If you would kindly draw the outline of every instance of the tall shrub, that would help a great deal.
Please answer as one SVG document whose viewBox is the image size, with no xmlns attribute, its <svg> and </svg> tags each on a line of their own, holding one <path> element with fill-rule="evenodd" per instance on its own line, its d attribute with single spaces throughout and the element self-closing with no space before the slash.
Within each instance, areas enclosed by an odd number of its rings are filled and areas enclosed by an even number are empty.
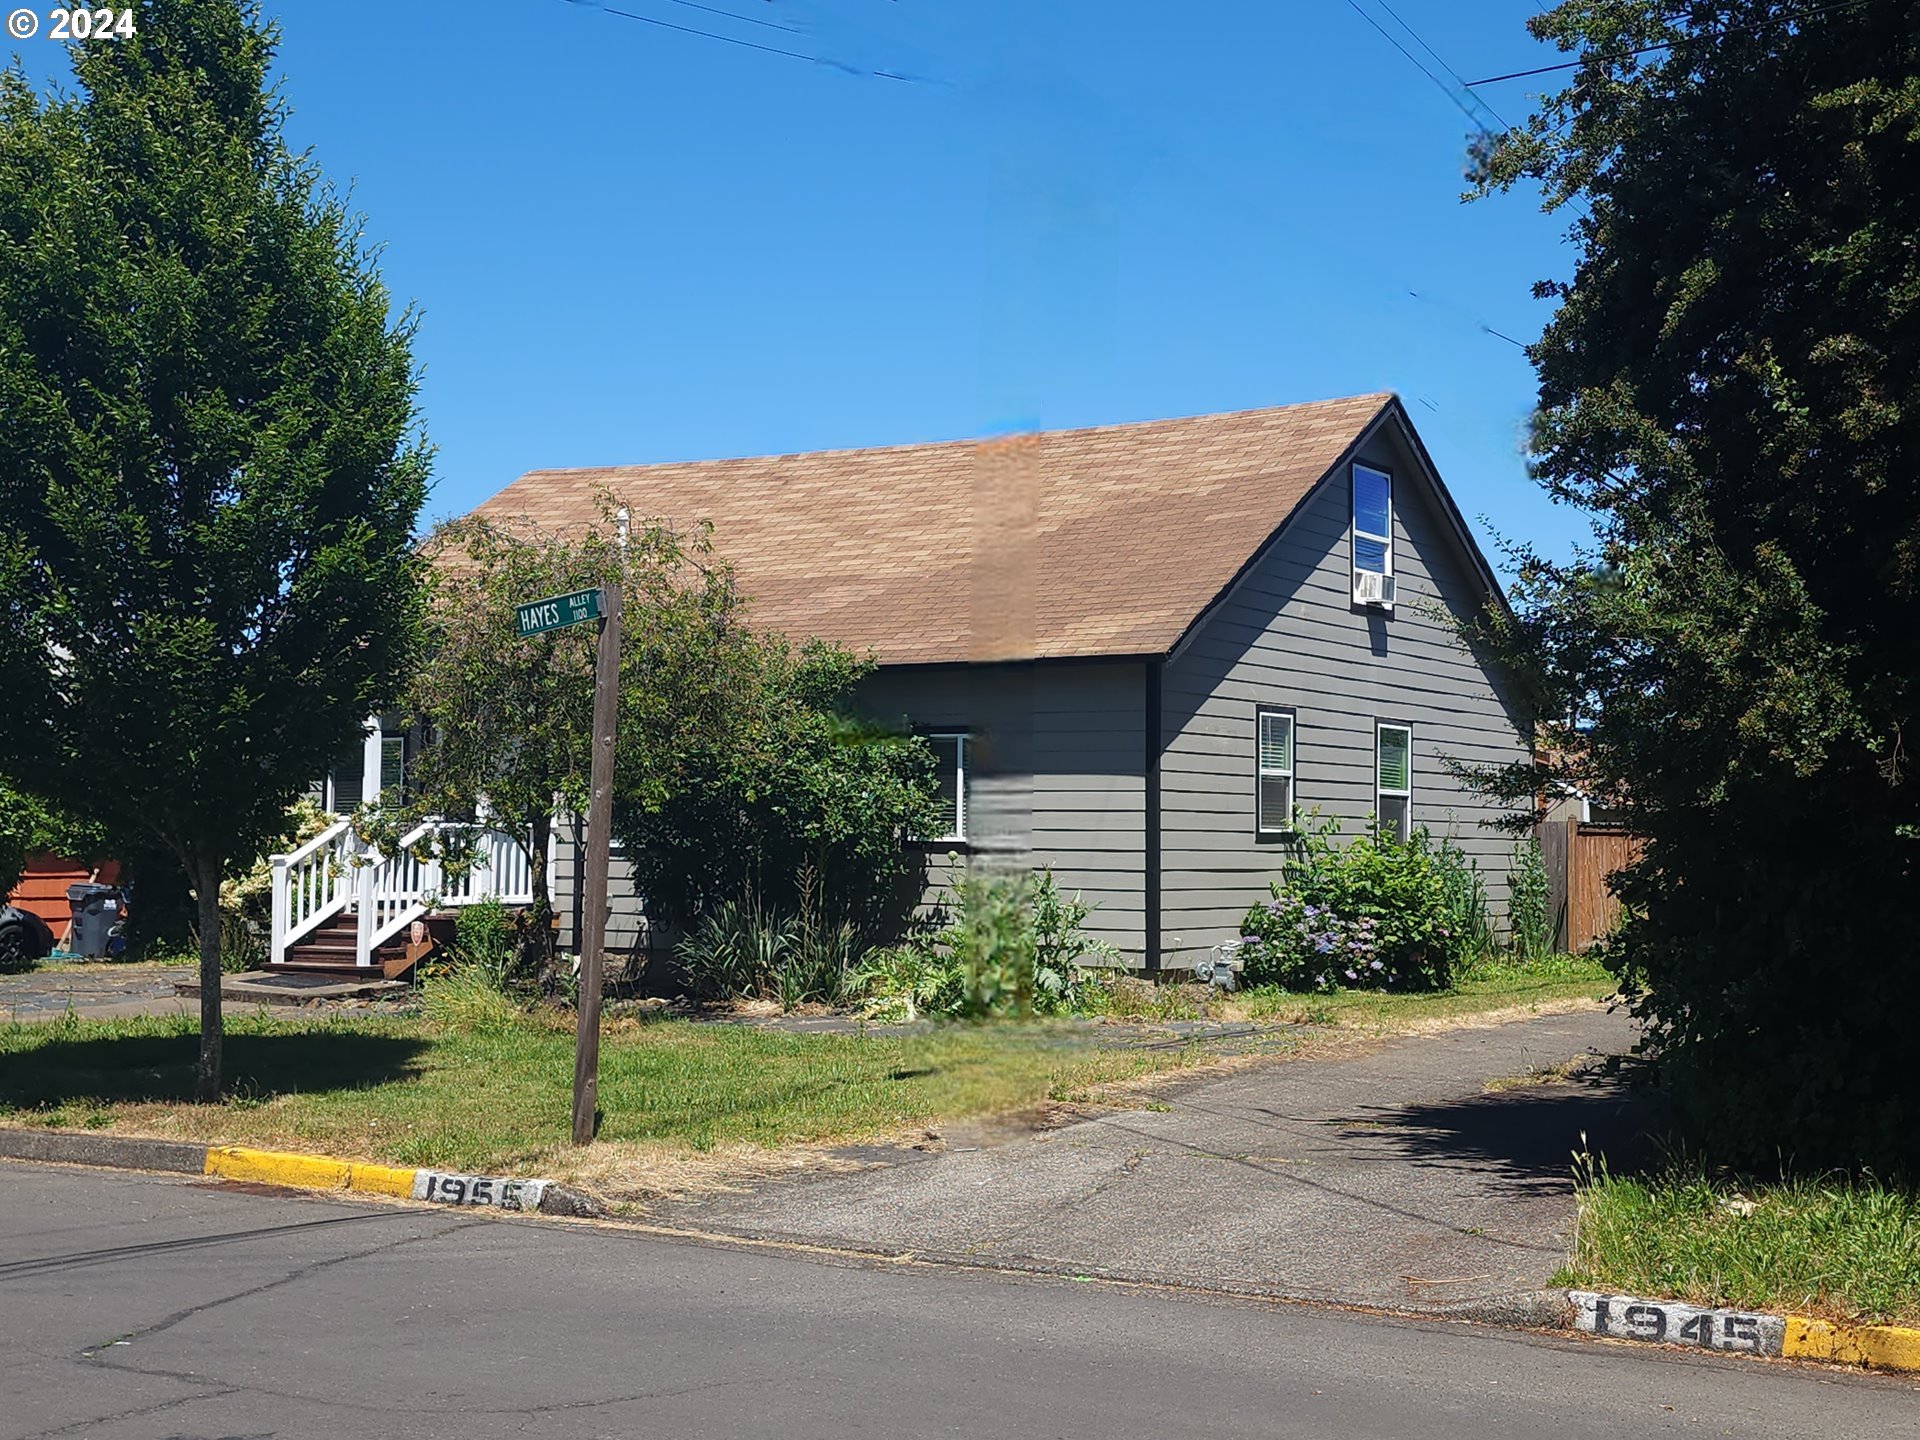
<svg viewBox="0 0 1920 1440">
<path fill-rule="evenodd" d="M 781 917 L 801 914 L 804 886 L 813 887 L 805 902 L 827 927 L 849 924 L 868 943 L 897 938 L 921 892 L 925 861 L 908 840 L 934 831 L 938 798 L 932 751 L 923 739 L 863 723 L 857 717 L 854 690 L 871 665 L 837 646 L 816 641 L 793 647 L 782 638 L 755 633 L 733 657 L 738 669 L 730 707 L 709 726 L 683 723 L 665 706 L 657 724 L 639 726 L 633 743 L 624 743 L 616 762 L 616 831 L 627 844 L 640 887 L 657 917 L 689 927 L 719 904 L 748 898 Z"/>
<path fill-rule="evenodd" d="M 870 1014 L 889 1019 L 911 1019 L 922 1012 L 980 1019 L 1068 1013 L 1079 1008 L 1094 970 L 1122 964 L 1118 950 L 1085 930 L 1093 908 L 1077 894 L 1065 895 L 1049 868 L 1036 875 L 969 872 L 955 886 L 946 924 L 935 933 L 871 952 L 855 982 L 868 993 Z"/>
</svg>

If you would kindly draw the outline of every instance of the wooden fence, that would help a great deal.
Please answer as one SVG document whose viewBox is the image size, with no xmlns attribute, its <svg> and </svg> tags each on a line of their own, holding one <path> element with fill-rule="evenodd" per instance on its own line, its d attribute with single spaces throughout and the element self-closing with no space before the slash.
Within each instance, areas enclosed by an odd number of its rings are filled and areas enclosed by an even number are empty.
<svg viewBox="0 0 1920 1440">
<path fill-rule="evenodd" d="M 1549 880 L 1549 912 L 1558 918 L 1557 946 L 1576 954 L 1609 933 L 1619 918 L 1620 903 L 1607 887 L 1608 876 L 1637 858 L 1641 843 L 1639 837 L 1619 827 L 1589 824 L 1573 818 L 1542 822 L 1536 829 Z"/>
</svg>

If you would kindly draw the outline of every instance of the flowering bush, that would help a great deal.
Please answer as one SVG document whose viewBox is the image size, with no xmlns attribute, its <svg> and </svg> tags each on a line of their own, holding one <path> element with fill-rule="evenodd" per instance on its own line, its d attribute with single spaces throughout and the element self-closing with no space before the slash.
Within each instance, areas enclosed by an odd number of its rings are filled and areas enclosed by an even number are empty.
<svg viewBox="0 0 1920 1440">
<path fill-rule="evenodd" d="M 1460 916 L 1451 854 L 1436 848 L 1424 830 L 1417 830 L 1408 842 L 1369 831 L 1337 847 L 1335 820 L 1303 833 L 1273 890 L 1274 900 L 1252 906 L 1241 928 L 1247 982 L 1272 983 L 1300 993 L 1340 988 L 1437 989 L 1449 985 L 1468 944 L 1467 928 Z"/>
<path fill-rule="evenodd" d="M 1377 923 L 1369 916 L 1346 918 L 1291 894 L 1279 893 L 1273 901 L 1252 907 L 1244 923 L 1241 937 L 1245 980 L 1251 984 L 1272 984 L 1297 993 L 1392 985 L 1393 975 L 1379 956 Z"/>
</svg>

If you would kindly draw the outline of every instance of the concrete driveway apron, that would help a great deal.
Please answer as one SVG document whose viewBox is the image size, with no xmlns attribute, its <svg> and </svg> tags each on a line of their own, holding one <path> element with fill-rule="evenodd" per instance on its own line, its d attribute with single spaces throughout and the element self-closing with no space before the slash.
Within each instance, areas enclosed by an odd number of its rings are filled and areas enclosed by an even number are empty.
<svg viewBox="0 0 1920 1440">
<path fill-rule="evenodd" d="M 1619 1158 L 1636 1143 L 1639 1127 L 1621 1081 L 1590 1072 L 1544 1084 L 1527 1081 L 1576 1057 L 1625 1053 L 1636 1033 L 1626 1016 L 1586 1011 L 1396 1041 L 1360 1058 L 1286 1061 L 1178 1086 L 1162 1096 L 1167 1109 L 1114 1112 L 996 1145 L 918 1155 L 871 1170 L 772 1183 L 754 1191 L 674 1205 L 658 1219 L 732 1233 L 1322 1300 L 1438 1310 L 1541 1287 L 1564 1262 L 1573 1214 L 1572 1154 L 1582 1143 Z"/>
</svg>

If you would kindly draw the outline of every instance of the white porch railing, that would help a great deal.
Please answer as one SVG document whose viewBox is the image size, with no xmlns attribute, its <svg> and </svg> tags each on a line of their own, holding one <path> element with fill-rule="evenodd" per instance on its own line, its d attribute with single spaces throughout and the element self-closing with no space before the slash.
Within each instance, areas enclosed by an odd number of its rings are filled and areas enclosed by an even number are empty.
<svg viewBox="0 0 1920 1440">
<path fill-rule="evenodd" d="M 352 896 L 356 876 L 351 864 L 355 844 L 349 823 L 342 819 L 290 853 L 271 856 L 271 933 L 273 962 L 280 963 L 290 945 L 345 908 Z"/>
<path fill-rule="evenodd" d="M 290 854 L 271 856 L 272 894 L 271 956 L 275 964 L 284 962 L 294 943 L 334 917 L 351 911 L 355 919 L 354 963 L 371 968 L 378 948 L 435 907 L 454 908 L 493 898 L 512 905 L 532 902 L 531 865 L 526 845 L 511 834 L 488 825 L 427 821 L 402 838 L 395 855 L 387 856 L 356 838 L 348 821 L 341 820 Z M 471 866 L 449 878 L 438 860 L 417 858 L 411 850 L 436 834 L 457 830 L 470 832 L 474 849 Z"/>
</svg>

